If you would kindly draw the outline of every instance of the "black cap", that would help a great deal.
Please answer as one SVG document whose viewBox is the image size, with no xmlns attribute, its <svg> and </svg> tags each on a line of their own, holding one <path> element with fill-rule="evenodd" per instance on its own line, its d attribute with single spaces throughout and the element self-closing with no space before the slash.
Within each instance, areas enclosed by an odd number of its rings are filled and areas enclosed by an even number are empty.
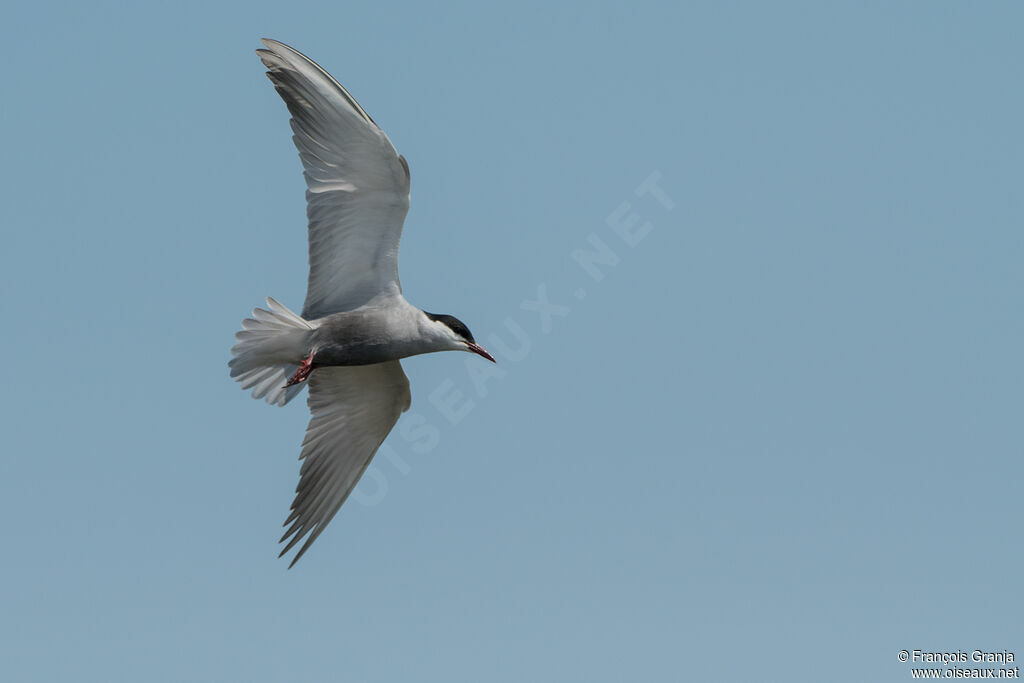
<svg viewBox="0 0 1024 683">
<path fill-rule="evenodd" d="M 445 314 L 435 314 L 424 311 L 425 315 L 432 320 L 442 323 L 466 340 L 475 344 L 475 339 L 466 325 L 453 316 Z"/>
</svg>

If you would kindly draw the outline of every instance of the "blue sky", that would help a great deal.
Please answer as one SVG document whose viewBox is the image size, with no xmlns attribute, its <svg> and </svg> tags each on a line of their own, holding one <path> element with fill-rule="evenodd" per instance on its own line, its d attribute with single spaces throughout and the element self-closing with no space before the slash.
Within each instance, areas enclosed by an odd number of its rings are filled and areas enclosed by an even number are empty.
<svg viewBox="0 0 1024 683">
<path fill-rule="evenodd" d="M 8 10 L 0 178 L 3 384 L 0 504 L 7 524 L 0 645 L 5 681 L 350 681 L 908 680 L 899 650 L 1024 650 L 1021 526 L 1024 244 L 1021 7 L 1018 3 L 351 3 L 100 3 L 23 3 Z M 414 401 L 352 499 L 293 571 L 274 555 L 294 486 L 307 411 L 299 400 L 282 410 L 252 400 L 229 379 L 226 365 L 238 322 L 267 295 L 300 309 L 306 280 L 303 185 L 284 110 L 253 51 L 265 35 L 305 51 L 346 85 L 410 161 L 413 198 L 402 246 L 402 283 L 412 304 L 460 317 L 500 359 L 495 369 L 465 354 L 436 354 L 406 361 Z M 599 251 L 606 263 L 584 268 L 579 254 Z"/>
</svg>

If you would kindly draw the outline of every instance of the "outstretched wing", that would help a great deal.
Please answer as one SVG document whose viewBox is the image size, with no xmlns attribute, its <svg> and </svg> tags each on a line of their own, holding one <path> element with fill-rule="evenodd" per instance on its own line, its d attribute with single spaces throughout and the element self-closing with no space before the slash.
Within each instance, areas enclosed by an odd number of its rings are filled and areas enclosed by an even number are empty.
<svg viewBox="0 0 1024 683">
<path fill-rule="evenodd" d="M 289 540 L 281 555 L 286 553 L 308 534 L 308 538 L 291 562 L 290 567 L 301 557 L 329 523 L 359 480 L 375 453 L 403 412 L 409 408 L 411 398 L 408 380 L 398 360 L 373 365 L 316 368 L 310 376 L 308 404 L 312 414 L 302 449 L 300 479 L 291 514 L 283 525 L 291 525 L 280 541 Z"/>
<path fill-rule="evenodd" d="M 264 48 L 256 51 L 268 70 L 267 74 L 290 111 L 293 140 L 302 161 L 306 183 L 310 271 L 303 317 L 309 319 L 356 308 L 381 295 L 390 296 L 401 293 L 398 271 L 398 252 L 403 223 L 409 206 L 409 167 L 383 132 L 355 100 L 334 78 L 309 58 L 281 42 L 263 38 Z"/>
</svg>

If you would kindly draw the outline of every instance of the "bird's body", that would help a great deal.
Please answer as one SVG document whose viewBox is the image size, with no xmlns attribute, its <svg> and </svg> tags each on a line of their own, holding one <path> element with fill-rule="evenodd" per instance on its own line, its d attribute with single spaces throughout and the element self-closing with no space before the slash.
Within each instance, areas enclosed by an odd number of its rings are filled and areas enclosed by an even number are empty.
<svg viewBox="0 0 1024 683">
<path fill-rule="evenodd" d="M 373 306 L 336 314 L 320 319 L 320 324 L 311 335 L 312 346 L 317 349 L 313 362 L 318 365 L 363 365 L 390 361 L 433 351 L 429 338 L 424 336 L 420 322 L 423 317 L 421 311 L 402 299 L 393 302 L 392 307 L 384 308 Z"/>
<path fill-rule="evenodd" d="M 377 305 L 367 305 L 352 311 L 344 311 L 308 321 L 310 328 L 292 337 L 293 343 L 272 360 L 282 363 L 298 365 L 311 354 L 316 367 L 363 365 L 386 362 L 435 351 L 450 350 L 444 337 L 436 339 L 430 335 L 431 329 L 424 323 L 424 312 L 413 306 L 399 296 Z"/>
<path fill-rule="evenodd" d="M 265 398 L 270 404 L 285 405 L 308 384 L 311 418 L 303 445 L 300 481 L 282 542 L 290 538 L 281 555 L 309 535 L 291 565 L 308 549 L 342 505 L 411 398 L 408 381 L 398 361 L 409 356 L 447 350 L 469 351 L 494 360 L 474 339 L 466 326 L 451 316 L 427 313 L 405 301 L 398 276 L 397 257 L 403 222 L 409 206 L 409 167 L 377 125 L 338 82 L 306 56 L 276 41 L 264 40 L 266 48 L 257 51 L 271 79 L 292 115 L 291 126 L 306 176 L 310 271 L 306 300 L 301 317 L 271 298 L 243 322 L 232 351 L 231 374 L 257 398 Z"/>
</svg>

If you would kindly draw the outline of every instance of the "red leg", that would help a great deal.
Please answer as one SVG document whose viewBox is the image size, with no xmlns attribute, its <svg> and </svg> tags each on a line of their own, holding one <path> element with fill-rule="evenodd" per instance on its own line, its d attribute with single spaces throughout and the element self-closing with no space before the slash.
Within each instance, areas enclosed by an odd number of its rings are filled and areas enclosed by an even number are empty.
<svg viewBox="0 0 1024 683">
<path fill-rule="evenodd" d="M 308 357 L 302 361 L 299 368 L 286 383 L 285 387 L 289 387 L 307 380 L 310 374 L 313 370 L 313 363 L 314 351 L 311 351 Z"/>
</svg>

